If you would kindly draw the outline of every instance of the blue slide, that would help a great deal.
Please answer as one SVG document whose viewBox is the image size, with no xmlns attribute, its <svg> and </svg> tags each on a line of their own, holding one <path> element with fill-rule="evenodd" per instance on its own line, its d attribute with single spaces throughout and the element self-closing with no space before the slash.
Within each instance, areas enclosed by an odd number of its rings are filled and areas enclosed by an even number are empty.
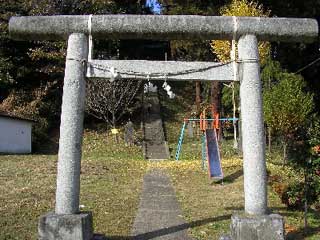
<svg viewBox="0 0 320 240">
<path fill-rule="evenodd" d="M 223 178 L 223 174 L 221 166 L 221 162 L 216 133 L 217 132 L 213 129 L 208 129 L 205 131 L 206 143 L 206 148 L 208 164 L 208 169 L 209 177 L 212 178 L 222 179 Z"/>
</svg>

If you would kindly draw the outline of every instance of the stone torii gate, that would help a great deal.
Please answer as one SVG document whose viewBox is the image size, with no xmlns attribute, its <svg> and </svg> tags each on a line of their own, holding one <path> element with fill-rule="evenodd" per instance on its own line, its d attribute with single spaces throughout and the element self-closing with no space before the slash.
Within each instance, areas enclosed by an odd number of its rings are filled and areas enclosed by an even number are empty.
<svg viewBox="0 0 320 240">
<path fill-rule="evenodd" d="M 195 16 L 134 15 L 92 15 L 88 16 L 48 16 L 16 17 L 10 18 L 9 29 L 12 38 L 19 40 L 61 40 L 68 39 L 68 46 L 65 71 L 59 145 L 57 183 L 55 212 L 44 215 L 40 219 L 39 230 L 39 239 L 81 239 L 88 240 L 92 238 L 92 217 L 90 213 L 79 213 L 80 171 L 86 72 L 88 63 L 88 77 L 113 77 L 114 68 L 120 71 L 121 78 L 146 77 L 135 73 L 148 72 L 153 79 L 164 80 L 207 80 L 234 81 L 238 74 L 240 82 L 240 89 L 242 120 L 242 129 L 245 207 L 245 214 L 232 216 L 231 235 L 233 240 L 244 239 L 284 239 L 283 220 L 281 216 L 272 214 L 268 216 L 265 148 L 259 58 L 258 53 L 258 40 L 271 41 L 302 42 L 312 42 L 318 38 L 319 30 L 318 22 L 313 19 L 239 17 Z M 238 70 L 236 75 L 230 63 L 225 65 L 199 62 L 190 63 L 180 62 L 118 61 L 102 61 L 94 60 L 88 62 L 89 42 L 89 35 L 95 38 L 114 39 L 217 39 L 238 41 Z M 174 74 L 181 71 L 185 74 Z"/>
</svg>

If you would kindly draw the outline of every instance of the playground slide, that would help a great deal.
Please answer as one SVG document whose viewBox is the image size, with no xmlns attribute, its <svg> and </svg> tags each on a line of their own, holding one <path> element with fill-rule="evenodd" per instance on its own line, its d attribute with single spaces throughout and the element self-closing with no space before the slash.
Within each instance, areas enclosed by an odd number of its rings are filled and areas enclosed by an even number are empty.
<svg viewBox="0 0 320 240">
<path fill-rule="evenodd" d="M 221 179 L 223 178 L 223 174 L 221 166 L 221 162 L 216 133 L 217 132 L 213 129 L 207 129 L 206 131 L 205 129 L 206 144 L 206 148 L 208 164 L 208 169 L 209 177 L 214 178 Z"/>
</svg>

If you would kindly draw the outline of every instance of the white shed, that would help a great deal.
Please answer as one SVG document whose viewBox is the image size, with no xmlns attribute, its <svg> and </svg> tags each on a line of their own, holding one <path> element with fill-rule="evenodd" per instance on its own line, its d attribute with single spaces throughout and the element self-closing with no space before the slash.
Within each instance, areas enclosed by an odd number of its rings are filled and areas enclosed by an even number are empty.
<svg viewBox="0 0 320 240">
<path fill-rule="evenodd" d="M 31 147 L 32 143 L 31 138 L 32 140 L 32 127 L 33 121 L 29 119 L 18 117 L 8 113 L 0 112 L 0 153 L 16 153 L 20 154 L 25 153 L 31 153 L 32 149 Z"/>
</svg>

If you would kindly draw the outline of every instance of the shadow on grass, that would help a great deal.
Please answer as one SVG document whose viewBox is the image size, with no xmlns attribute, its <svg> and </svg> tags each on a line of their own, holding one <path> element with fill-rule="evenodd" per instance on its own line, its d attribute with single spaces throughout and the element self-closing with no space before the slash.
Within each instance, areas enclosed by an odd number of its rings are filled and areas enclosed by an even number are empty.
<svg viewBox="0 0 320 240">
<path fill-rule="evenodd" d="M 158 237 L 189 229 L 190 228 L 192 228 L 203 225 L 213 222 L 221 221 L 230 219 L 232 215 L 224 215 L 222 216 L 214 217 L 195 221 L 178 225 L 160 229 L 149 232 L 144 233 L 133 236 L 107 236 L 99 234 L 95 234 L 95 236 L 93 240 L 144 240 L 152 239 Z"/>
<path fill-rule="evenodd" d="M 219 183 L 222 187 L 225 184 L 230 184 L 237 180 L 237 179 L 243 175 L 243 170 L 239 170 L 235 172 L 223 178 L 224 179 L 213 180 L 211 183 L 212 186 L 217 185 L 219 185 Z"/>
<path fill-rule="evenodd" d="M 58 141 L 50 140 L 49 141 L 41 146 L 36 147 L 34 152 L 32 153 L 35 155 L 56 155 L 58 153 L 59 145 Z"/>
<path fill-rule="evenodd" d="M 319 233 L 320 231 L 320 227 L 310 227 L 306 228 L 300 228 L 294 231 L 290 232 L 286 235 L 286 239 L 289 240 L 302 240 L 306 238 L 307 237 L 309 237 Z"/>
<path fill-rule="evenodd" d="M 223 181 L 226 183 L 232 183 L 236 180 L 243 175 L 243 170 L 241 170 L 243 169 L 239 170 L 225 177 L 224 177 Z"/>
<path fill-rule="evenodd" d="M 292 212 L 285 207 L 270 207 L 268 211 L 268 214 L 278 214 L 282 216 L 294 216 L 296 215 L 295 212 L 292 211 Z M 244 206 L 238 207 L 226 207 L 223 209 L 228 210 L 229 210 L 237 212 L 241 212 L 244 211 Z"/>
<path fill-rule="evenodd" d="M 229 141 L 234 139 L 234 136 L 232 135 L 224 135 L 222 141 L 222 142 L 225 141 Z"/>
</svg>

